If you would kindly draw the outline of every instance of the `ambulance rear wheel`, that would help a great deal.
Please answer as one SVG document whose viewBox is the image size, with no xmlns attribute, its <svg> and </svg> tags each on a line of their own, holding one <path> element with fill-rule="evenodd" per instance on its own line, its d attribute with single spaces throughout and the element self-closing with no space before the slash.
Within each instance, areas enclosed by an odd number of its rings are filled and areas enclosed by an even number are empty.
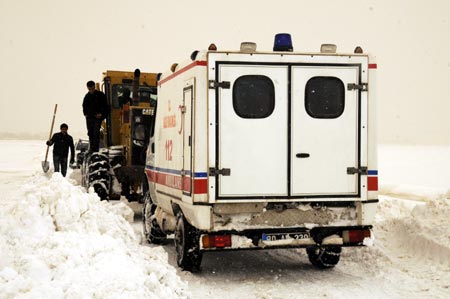
<svg viewBox="0 0 450 299">
<path fill-rule="evenodd" d="M 201 264 L 202 258 L 202 254 L 199 249 L 199 242 L 198 233 L 196 229 L 188 223 L 183 214 L 181 212 L 177 214 L 177 218 L 174 242 L 175 240 L 175 246 L 177 257 L 177 262 L 178 266 L 185 270 L 193 272 L 199 270 Z"/>
<path fill-rule="evenodd" d="M 314 247 L 310 247 L 306 248 L 309 260 L 311 264 L 321 269 L 325 269 L 332 268 L 339 262 L 340 258 L 341 251 L 341 247 L 322 247 L 316 246 Z"/>
<path fill-rule="evenodd" d="M 153 244 L 163 244 L 167 240 L 167 236 L 161 229 L 158 224 L 156 220 L 153 216 L 156 209 L 156 206 L 152 202 L 149 191 L 147 191 L 144 196 L 144 201 L 142 213 L 143 225 L 143 230 L 146 241 Z"/>
</svg>

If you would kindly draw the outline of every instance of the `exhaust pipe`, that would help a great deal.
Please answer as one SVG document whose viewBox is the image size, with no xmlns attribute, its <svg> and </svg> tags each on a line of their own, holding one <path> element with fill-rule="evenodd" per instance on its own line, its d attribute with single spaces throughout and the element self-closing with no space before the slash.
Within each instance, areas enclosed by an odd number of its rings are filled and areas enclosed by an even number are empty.
<svg viewBox="0 0 450 299">
<path fill-rule="evenodd" d="M 139 95 L 138 93 L 140 77 L 140 71 L 141 70 L 137 69 L 134 71 L 134 75 L 132 89 L 133 94 L 132 99 L 132 105 L 134 106 L 138 106 L 140 101 Z"/>
</svg>

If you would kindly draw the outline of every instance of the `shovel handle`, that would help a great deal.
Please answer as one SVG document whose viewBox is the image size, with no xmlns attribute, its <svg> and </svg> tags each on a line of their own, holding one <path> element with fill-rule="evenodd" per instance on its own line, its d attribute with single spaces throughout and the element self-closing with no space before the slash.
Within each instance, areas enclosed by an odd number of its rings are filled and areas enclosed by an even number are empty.
<svg viewBox="0 0 450 299">
<path fill-rule="evenodd" d="M 58 104 L 55 104 L 54 113 L 53 112 L 53 117 L 51 125 L 50 132 L 48 140 L 50 140 L 51 139 L 54 125 L 55 118 L 57 110 L 57 108 Z M 45 159 L 46 162 L 47 160 L 49 148 L 49 146 L 47 146 L 46 154 Z"/>
<path fill-rule="evenodd" d="M 56 114 L 57 110 L 57 108 L 58 104 L 55 104 L 54 113 L 53 112 L 53 117 L 50 130 L 49 139 L 48 139 L 49 141 L 52 136 L 53 128 Z"/>
</svg>

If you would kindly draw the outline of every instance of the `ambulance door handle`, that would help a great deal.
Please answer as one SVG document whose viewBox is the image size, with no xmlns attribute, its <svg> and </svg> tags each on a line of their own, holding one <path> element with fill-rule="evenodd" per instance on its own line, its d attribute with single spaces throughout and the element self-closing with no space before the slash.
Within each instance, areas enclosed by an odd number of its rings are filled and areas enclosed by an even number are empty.
<svg viewBox="0 0 450 299">
<path fill-rule="evenodd" d="M 296 156 L 298 158 L 306 158 L 310 157 L 310 154 L 308 153 L 297 153 Z"/>
</svg>

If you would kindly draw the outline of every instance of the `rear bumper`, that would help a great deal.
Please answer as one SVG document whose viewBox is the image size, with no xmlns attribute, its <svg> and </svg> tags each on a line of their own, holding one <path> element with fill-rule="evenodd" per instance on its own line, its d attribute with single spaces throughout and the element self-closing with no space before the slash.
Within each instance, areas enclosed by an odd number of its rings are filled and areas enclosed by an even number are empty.
<svg viewBox="0 0 450 299">
<path fill-rule="evenodd" d="M 364 225 L 362 226 L 345 226 L 323 227 L 316 227 L 309 229 L 302 227 L 276 228 L 268 229 L 255 229 L 239 231 L 233 230 L 209 233 L 205 232 L 200 232 L 200 250 L 205 251 L 232 250 L 257 249 L 299 248 L 304 248 L 314 246 L 322 246 L 320 247 L 335 246 L 345 247 L 354 246 L 365 246 L 372 240 L 371 225 Z M 226 237 L 230 239 L 229 244 L 216 246 L 204 242 L 204 238 L 212 238 L 215 236 Z"/>
<path fill-rule="evenodd" d="M 243 203 L 239 204 L 233 203 L 208 205 L 210 204 L 194 204 L 181 201 L 177 202 L 189 223 L 199 230 L 211 233 L 215 232 L 232 231 L 252 231 L 258 229 L 281 229 L 291 227 L 301 227 L 302 229 L 316 227 L 336 227 L 343 226 L 347 227 L 356 226 L 370 226 L 373 222 L 377 206 L 378 199 L 365 201 L 333 202 L 311 202 L 307 203 L 299 202 L 287 202 L 275 203 L 265 202 Z M 169 212 L 172 201 L 161 201 L 160 205 L 167 204 L 166 210 Z"/>
</svg>

